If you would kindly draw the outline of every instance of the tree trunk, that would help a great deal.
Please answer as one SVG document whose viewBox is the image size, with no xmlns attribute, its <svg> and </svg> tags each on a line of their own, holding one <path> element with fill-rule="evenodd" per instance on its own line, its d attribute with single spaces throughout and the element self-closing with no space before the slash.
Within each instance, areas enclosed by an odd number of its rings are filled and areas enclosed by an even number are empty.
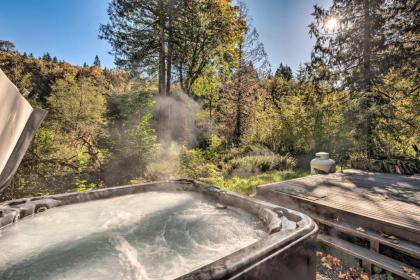
<svg viewBox="0 0 420 280">
<path fill-rule="evenodd" d="M 181 87 L 182 91 L 184 91 L 185 94 L 184 80 L 182 68 L 183 67 L 183 63 L 181 62 L 180 61 L 179 70 L 178 68 L 179 83 Z"/>
<path fill-rule="evenodd" d="M 241 108 L 242 98 L 242 92 L 241 88 L 237 88 L 236 90 L 238 90 L 238 96 L 236 110 L 236 117 L 234 139 L 235 144 L 239 144 L 242 136 L 242 112 Z"/>
<path fill-rule="evenodd" d="M 314 85 L 315 98 L 314 107 L 314 133 L 315 147 L 315 151 L 319 151 L 324 150 L 323 143 L 322 134 L 323 136 L 322 129 L 323 131 L 322 116 L 322 110 L 316 107 L 323 102 L 322 94 L 318 84 L 317 80 Z"/>
<path fill-rule="evenodd" d="M 210 126 L 212 122 L 212 114 L 213 106 L 212 106 L 213 104 L 211 96 L 209 99 L 209 114 Z"/>
<path fill-rule="evenodd" d="M 166 85 L 165 74 L 166 70 L 165 63 L 166 56 L 165 51 L 165 25 L 164 12 L 164 8 L 163 1 L 161 0 L 160 2 L 161 8 L 161 12 L 159 22 L 159 75 L 158 79 L 159 87 L 159 94 L 163 96 L 166 95 Z"/>
<path fill-rule="evenodd" d="M 170 0 L 170 3 L 168 11 L 168 42 L 167 46 L 168 46 L 167 50 L 166 81 L 166 95 L 169 96 L 170 94 L 171 88 L 171 84 L 172 64 L 173 42 L 173 8 L 172 1 Z"/>
<path fill-rule="evenodd" d="M 365 97 L 364 106 L 364 111 L 365 109 L 367 114 L 366 119 L 366 124 L 365 145 L 366 153 L 369 158 L 373 157 L 374 153 L 373 132 L 373 118 L 372 107 L 373 103 L 372 96 L 372 85 L 371 52 L 371 27 L 370 0 L 364 0 L 363 4 L 364 14 L 363 46 L 363 67 L 364 83 L 363 88 Z"/>
<path fill-rule="evenodd" d="M 187 76 L 186 80 L 185 81 L 184 90 L 185 92 L 188 96 L 192 96 L 192 85 L 193 83 L 190 77 Z"/>
<path fill-rule="evenodd" d="M 236 111 L 236 118 L 235 122 L 234 141 L 235 144 L 239 144 L 242 137 L 242 89 L 243 91 L 242 84 L 243 67 L 242 54 L 242 43 L 239 47 L 239 61 L 238 86 L 233 90 L 237 90 L 238 98 L 237 96 Z"/>
</svg>

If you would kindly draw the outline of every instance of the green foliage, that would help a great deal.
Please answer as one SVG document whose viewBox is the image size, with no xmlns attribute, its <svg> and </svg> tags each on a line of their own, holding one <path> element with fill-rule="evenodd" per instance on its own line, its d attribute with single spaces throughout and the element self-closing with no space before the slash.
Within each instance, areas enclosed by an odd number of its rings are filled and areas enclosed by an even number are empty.
<svg viewBox="0 0 420 280">
<path fill-rule="evenodd" d="M 210 65 L 206 67 L 206 68 L 203 74 L 198 77 L 195 81 L 192 87 L 192 91 L 198 96 L 203 98 L 204 103 L 203 105 L 208 108 L 210 121 L 213 119 L 213 112 L 220 96 L 219 94 L 220 80 L 219 76 L 217 74 L 215 67 Z"/>
<path fill-rule="evenodd" d="M 47 52 L 46 54 L 45 52 L 41 59 L 47 61 L 51 61 L 52 60 L 51 55 Z"/>
<path fill-rule="evenodd" d="M 180 158 L 181 148 L 176 143 L 172 143 L 167 147 L 161 147 L 158 152 L 158 156 L 154 160 L 147 164 L 146 169 L 144 173 L 144 178 L 149 181 L 164 180 L 174 179 L 179 177 L 180 171 Z"/>
<path fill-rule="evenodd" d="M 87 180 L 83 179 L 76 179 L 75 182 L 75 191 L 78 192 L 89 190 L 96 188 L 98 186 L 94 183 L 89 183 Z"/>
<path fill-rule="evenodd" d="M 0 51 L 11 52 L 15 51 L 15 46 L 12 42 L 5 40 L 0 40 Z"/>
<path fill-rule="evenodd" d="M 197 149 L 192 149 L 184 152 L 181 157 L 181 168 L 180 175 L 181 177 L 192 178 L 196 179 L 213 177 L 218 176 L 219 172 L 215 164 L 209 162 L 206 158 L 205 152 L 201 150 Z"/>
<path fill-rule="evenodd" d="M 409 156 L 415 157 L 415 152 L 411 145 L 420 143 L 420 77 L 413 68 L 407 67 L 398 70 L 393 68 L 385 75 L 381 83 L 374 89 L 385 97 L 382 106 L 377 105 L 372 109 L 378 117 L 376 128 L 374 132 L 376 136 L 375 146 L 381 155 L 387 157 L 408 155 Z"/>
<path fill-rule="evenodd" d="M 291 80 L 293 78 L 293 74 L 292 70 L 289 65 L 284 65 L 281 63 L 279 67 L 277 69 L 275 73 L 275 77 L 279 77 L 287 81 Z"/>
<path fill-rule="evenodd" d="M 222 139 L 216 135 L 217 134 L 212 133 L 209 138 L 209 144 L 206 150 L 207 157 L 211 160 L 215 160 L 217 159 L 222 148 Z"/>
<path fill-rule="evenodd" d="M 254 193 L 256 186 L 269 183 L 278 182 L 295 178 L 309 175 L 308 171 L 291 170 L 287 170 L 279 171 L 276 170 L 258 174 L 247 178 L 243 178 L 236 176 L 229 178 L 221 177 L 217 177 L 205 179 L 205 181 L 226 190 L 233 191 L 248 195 Z"/>
<path fill-rule="evenodd" d="M 207 65 L 216 60 L 222 64 L 231 63 L 231 57 L 236 56 L 236 45 L 242 37 L 245 26 L 237 7 L 233 6 L 231 0 L 216 1 L 212 0 L 189 1 L 185 0 L 175 1 L 151 1 L 115 0 L 110 3 L 108 11 L 110 18 L 109 23 L 102 25 L 100 29 L 100 37 L 109 41 L 113 48 L 117 65 L 158 76 L 159 90 L 160 95 L 170 95 L 172 66 L 178 71 L 179 84 L 185 93 L 191 94 L 193 85 L 199 76 L 203 74 Z"/>
<path fill-rule="evenodd" d="M 97 54 L 94 59 L 93 66 L 96 67 L 101 67 L 101 62 Z"/>
<path fill-rule="evenodd" d="M 132 180 L 137 180 L 143 176 L 150 161 L 152 161 L 157 157 L 158 145 L 157 138 L 155 134 L 155 130 L 151 127 L 152 110 L 154 105 L 153 95 L 148 91 L 143 91 L 136 85 L 134 85 L 131 93 L 114 96 L 108 99 L 108 109 L 107 114 L 108 122 L 107 127 L 108 135 L 103 141 L 110 152 L 108 161 L 104 168 L 104 180 L 108 185 L 123 184 Z"/>
<path fill-rule="evenodd" d="M 113 0 L 110 5 L 110 22 L 101 27 L 101 37 L 111 42 L 118 64 L 125 67 L 127 71 L 101 70 L 99 58 L 95 56 L 94 67 L 78 67 L 53 59 L 47 52 L 41 60 L 29 55 L 19 55 L 11 42 L 0 41 L 0 66 L 23 93 L 28 93 L 33 106 L 47 108 L 50 112 L 18 170 L 14 183 L 2 199 L 75 190 L 82 190 L 132 182 L 188 177 L 205 180 L 223 188 L 248 194 L 254 191 L 256 185 L 306 175 L 305 171 L 296 171 L 297 158 L 323 150 L 342 163 L 351 158 L 390 158 L 416 157 L 413 145 L 419 145 L 420 113 L 418 29 L 412 27 L 417 21 L 418 8 L 415 1 L 335 1 L 328 10 L 316 6 L 310 32 L 316 40 L 310 63 L 300 68 L 298 78 L 294 79 L 290 67 L 281 64 L 274 77 L 268 77 L 266 53 L 255 29 L 251 25 L 244 6 L 236 7 L 231 0 L 155 1 Z M 181 143 L 159 143 L 155 129 L 166 130 L 162 134 L 171 134 L 171 127 L 162 127 L 161 118 L 154 111 L 156 93 L 170 94 L 170 85 L 185 92 L 202 105 L 202 110 L 188 120 L 194 127 L 198 144 L 188 149 Z M 325 21 L 332 16 L 337 17 L 340 26 L 331 33 L 325 31 Z M 140 74 L 148 79 L 129 79 Z M 172 74 L 179 80 L 173 84 Z"/>
<path fill-rule="evenodd" d="M 369 0 L 365 1 L 335 0 L 327 10 L 315 5 L 314 9 L 314 20 L 310 27 L 310 34 L 315 37 L 316 41 L 312 54 L 311 66 L 315 73 L 314 82 L 327 81 L 346 89 L 351 94 L 351 102 L 347 104 L 351 111 L 351 115 L 348 121 L 354 122 L 355 138 L 358 145 L 357 150 L 365 152 L 368 157 L 378 157 L 389 156 L 389 148 L 383 149 L 384 144 L 384 134 L 388 137 L 398 134 L 388 125 L 390 116 L 389 107 L 393 107 L 393 113 L 399 109 L 391 105 L 395 101 L 389 96 L 394 94 L 378 88 L 387 87 L 385 77 L 393 68 L 397 69 L 408 67 L 412 68 L 414 75 L 418 77 L 418 66 L 420 62 L 418 53 L 419 47 L 414 42 L 418 41 L 418 28 L 413 28 L 413 20 L 418 17 L 419 9 L 416 1 L 383 1 Z M 334 18 L 339 24 L 333 30 L 328 30 L 326 23 L 330 18 Z"/>
<path fill-rule="evenodd" d="M 232 174 L 233 173 L 243 172 L 250 173 L 257 173 L 264 172 L 272 170 L 280 170 L 293 169 L 296 164 L 294 158 L 289 155 L 282 156 L 273 154 L 271 155 L 252 155 L 234 159 L 228 162 L 229 169 L 228 173 Z"/>
<path fill-rule="evenodd" d="M 2 194 L 1 200 L 25 196 L 42 195 L 75 190 L 79 191 L 96 187 L 102 187 L 113 183 L 113 178 L 119 178 L 116 172 L 122 170 L 121 175 L 125 175 L 131 171 L 125 169 L 122 163 L 131 161 L 133 166 L 137 166 L 136 172 L 129 176 L 122 176 L 119 183 L 125 183 L 133 177 L 142 177 L 146 164 L 155 151 L 156 138 L 150 124 L 153 98 L 150 92 L 144 90 L 144 84 L 130 81 L 127 74 L 113 70 L 104 71 L 98 67 L 83 68 L 70 65 L 66 63 L 36 59 L 31 56 L 21 56 L 17 53 L 0 51 L 0 66 L 23 93 L 29 91 L 29 99 L 33 106 L 46 108 L 49 112 L 23 160 L 18 170 L 11 188 Z M 116 135 L 126 140 L 122 153 L 123 145 L 117 145 Z M 111 162 L 115 158 L 114 169 L 110 172 Z M 136 160 L 132 160 L 129 156 L 134 156 Z M 117 129 L 119 134 L 114 133 Z"/>
</svg>

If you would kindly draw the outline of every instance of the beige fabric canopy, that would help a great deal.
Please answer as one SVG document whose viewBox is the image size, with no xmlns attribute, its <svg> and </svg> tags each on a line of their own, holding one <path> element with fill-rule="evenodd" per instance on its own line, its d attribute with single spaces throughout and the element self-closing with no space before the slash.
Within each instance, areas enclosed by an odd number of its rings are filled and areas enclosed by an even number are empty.
<svg viewBox="0 0 420 280">
<path fill-rule="evenodd" d="M 46 110 L 33 109 L 29 103 L 20 93 L 18 89 L 7 77 L 0 68 L 0 192 L 9 184 L 33 137 L 36 131 L 46 114 Z"/>
</svg>

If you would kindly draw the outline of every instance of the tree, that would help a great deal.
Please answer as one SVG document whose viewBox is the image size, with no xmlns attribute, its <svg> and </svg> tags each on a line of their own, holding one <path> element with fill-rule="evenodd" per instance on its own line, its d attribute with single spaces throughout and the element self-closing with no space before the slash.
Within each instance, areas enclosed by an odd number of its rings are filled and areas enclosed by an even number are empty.
<svg viewBox="0 0 420 280">
<path fill-rule="evenodd" d="M 116 64 L 124 68 L 148 74 L 155 74 L 158 69 L 158 86 L 160 95 L 167 95 L 166 76 L 166 58 L 166 48 L 167 40 L 165 30 L 165 26 L 167 22 L 167 0 L 143 0 L 139 1 L 127 0 L 113 0 L 108 7 L 109 23 L 100 26 L 100 38 L 108 40 L 112 46 Z"/>
<path fill-rule="evenodd" d="M 4 40 L 0 40 L 0 51 L 10 52 L 14 52 L 15 50 L 15 46 L 12 42 Z"/>
<path fill-rule="evenodd" d="M 231 80 L 228 80 L 224 82 L 220 91 L 220 99 L 218 109 L 218 122 L 222 124 L 222 129 L 223 135 L 227 137 L 228 142 L 238 145 L 246 138 L 253 138 L 249 133 L 253 124 L 255 114 L 260 108 L 256 106 L 257 102 L 262 98 L 265 98 L 265 89 L 261 86 L 257 71 L 251 64 L 241 66 L 241 70 L 234 74 Z"/>
<path fill-rule="evenodd" d="M 43 54 L 45 55 L 42 56 L 42 60 L 47 61 L 51 61 L 52 60 L 51 55 L 47 52 Z"/>
<path fill-rule="evenodd" d="M 248 25 L 245 33 L 238 46 L 239 51 L 238 62 L 238 69 L 234 72 L 231 80 L 225 81 L 222 87 L 220 95 L 220 114 L 219 118 L 224 124 L 225 132 L 233 143 L 239 145 L 251 126 L 253 114 L 253 110 L 258 109 L 254 106 L 258 99 L 265 96 L 265 89 L 261 86 L 260 79 L 266 78 L 269 72 L 269 65 L 263 44 L 259 40 L 259 36 L 255 28 L 249 24 L 250 20 L 248 18 Z M 243 3 L 240 10 L 241 17 L 246 18 L 247 10 Z"/>
<path fill-rule="evenodd" d="M 275 73 L 276 78 L 277 77 L 281 77 L 285 80 L 288 81 L 292 79 L 293 78 L 293 74 L 292 70 L 288 65 L 284 65 L 281 63 L 279 67 L 277 69 Z"/>
<path fill-rule="evenodd" d="M 98 186 L 102 185 L 108 177 L 104 175 L 110 159 L 120 159 L 120 163 L 125 161 L 119 149 L 112 150 L 108 144 L 115 140 L 110 127 L 112 117 L 107 114 L 106 123 L 104 118 L 105 110 L 109 111 L 110 99 L 114 96 L 120 96 L 129 91 L 130 97 L 133 86 L 128 73 L 117 70 L 102 71 L 102 69 L 74 66 L 64 62 L 60 63 L 52 63 L 35 58 L 31 55 L 26 57 L 16 52 L 8 52 L 0 51 L 0 67 L 19 89 L 22 92 L 29 91 L 28 101 L 35 107 L 40 107 L 49 110 L 48 117 L 44 121 L 22 162 L 16 174 L 14 187 L 4 194 L 0 194 L 0 200 L 56 193 Z M 128 146 L 125 156 L 135 152 L 140 158 L 134 166 L 138 167 L 137 173 L 131 172 L 136 170 L 127 170 L 130 176 L 140 177 L 144 166 L 140 167 L 137 163 L 146 162 L 146 158 L 151 151 L 148 139 L 153 138 L 154 132 L 150 132 L 148 118 L 132 118 L 136 128 L 132 133 L 138 135 L 134 138 L 124 132 L 120 135 L 125 139 L 132 139 L 137 144 Z M 132 107 L 146 104 L 145 100 L 132 96 L 137 103 L 132 102 Z M 127 110 L 120 113 L 131 120 L 133 115 L 131 111 Z M 115 127 L 128 128 L 119 121 L 115 121 Z M 148 103 L 153 101 L 152 93 L 148 94 Z M 144 90 L 145 85 L 139 83 L 139 91 Z M 112 173 L 108 169 L 107 175 Z M 119 176 L 108 176 L 115 178 Z"/>
<path fill-rule="evenodd" d="M 383 95 L 384 101 L 380 109 L 376 112 L 378 119 L 377 129 L 381 132 L 377 138 L 381 154 L 389 157 L 409 155 L 415 157 L 415 152 L 412 148 L 412 145 L 420 142 L 420 77 L 415 69 L 411 65 L 407 65 L 401 68 L 391 68 L 386 75 L 383 76 L 381 83 L 374 87 L 374 91 L 379 95 Z"/>
<path fill-rule="evenodd" d="M 96 67 L 101 67 L 101 63 L 99 58 L 97 54 L 94 59 L 93 66 Z"/>
<path fill-rule="evenodd" d="M 386 102 L 385 96 L 374 89 L 381 83 L 381 77 L 393 66 L 409 63 L 408 59 L 414 60 L 419 65 L 418 60 L 419 56 L 418 51 L 414 51 L 414 34 L 418 33 L 418 23 L 412 24 L 416 13 L 420 12 L 416 1 L 401 1 L 367 0 L 359 1 L 343 0 L 335 0 L 330 8 L 326 10 L 316 6 L 313 14 L 315 18 L 314 22 L 310 25 L 310 34 L 315 37 L 316 41 L 312 55 L 312 66 L 316 68 L 325 65 L 329 66 L 333 76 L 337 82 L 335 84 L 347 89 L 351 94 L 351 104 L 347 108 L 353 108 L 352 120 L 356 121 L 358 142 L 363 143 L 362 151 L 369 157 L 379 156 L 380 151 L 378 137 L 380 133 L 377 126 L 380 120 L 380 109 Z M 338 22 L 337 26 L 327 24 L 332 20 Z"/>
<path fill-rule="evenodd" d="M 107 125 L 109 136 L 106 141 L 109 150 L 111 151 L 110 158 L 104 169 L 104 178 L 107 184 L 112 185 L 123 184 L 129 181 L 143 176 L 147 166 L 151 161 L 155 159 L 158 151 L 158 143 L 156 137 L 156 133 L 152 127 L 150 121 L 152 117 L 153 108 L 155 104 L 153 96 L 150 92 L 145 92 L 137 85 L 131 85 L 132 89 L 128 92 L 120 95 L 114 96 L 108 99 Z M 118 170 L 119 176 L 114 176 L 114 170 Z"/>
<path fill-rule="evenodd" d="M 100 91 L 101 89 L 95 86 L 93 81 L 87 77 L 77 81 L 73 76 L 66 74 L 63 79 L 57 80 L 52 86 L 52 94 L 48 99 L 50 111 L 49 117 L 51 121 L 49 128 L 57 132 L 55 139 L 57 140 L 57 145 L 61 147 L 58 157 L 65 161 L 71 161 L 75 162 L 80 161 L 84 161 L 84 168 L 100 168 L 102 163 L 102 153 L 98 145 L 98 140 L 100 136 L 104 131 L 104 126 L 105 122 L 104 117 L 106 100 Z"/>
<path fill-rule="evenodd" d="M 173 47 L 173 59 L 180 84 L 184 92 L 191 95 L 193 86 L 195 82 L 205 71 L 207 66 L 211 63 L 217 63 L 225 72 L 231 70 L 232 66 L 237 66 L 238 56 L 239 52 L 237 47 L 241 40 L 246 29 L 245 17 L 240 12 L 240 8 L 233 5 L 231 0 L 224 0 L 220 1 L 210 0 L 202 0 L 196 1 L 185 0 L 180 1 L 178 15 L 174 21 L 175 33 Z"/>
<path fill-rule="evenodd" d="M 100 38 L 106 39 L 111 43 L 116 60 L 116 64 L 132 70 L 136 70 L 153 76 L 157 74 L 159 91 L 160 95 L 169 95 L 172 81 L 172 71 L 175 67 L 182 88 L 186 93 L 191 94 L 192 87 L 196 79 L 203 74 L 206 66 L 214 60 L 225 61 L 234 56 L 235 45 L 241 37 L 245 27 L 239 15 L 238 8 L 233 6 L 230 0 L 195 0 L 143 0 L 139 1 L 129 0 L 113 0 L 110 5 L 108 11 L 110 22 L 101 26 Z"/>
<path fill-rule="evenodd" d="M 214 121 L 213 120 L 213 114 L 214 108 L 216 104 L 220 97 L 219 94 L 220 82 L 220 78 L 217 74 L 217 68 L 213 65 L 208 65 L 205 70 L 205 71 L 194 83 L 192 89 L 195 95 L 201 97 L 203 101 L 203 107 L 208 109 L 209 113 L 210 122 Z"/>
</svg>

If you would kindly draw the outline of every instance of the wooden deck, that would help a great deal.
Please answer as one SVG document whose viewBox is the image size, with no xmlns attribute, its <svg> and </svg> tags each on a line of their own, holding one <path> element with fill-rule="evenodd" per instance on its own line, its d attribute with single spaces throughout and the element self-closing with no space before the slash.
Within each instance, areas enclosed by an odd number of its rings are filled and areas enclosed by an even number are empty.
<svg viewBox="0 0 420 280">
<path fill-rule="evenodd" d="M 302 211 L 312 216 L 319 216 L 323 218 L 343 219 L 350 223 L 397 235 L 414 242 L 420 242 L 420 175 L 404 176 L 391 174 L 367 172 L 356 170 L 347 170 L 342 173 L 337 173 L 325 175 L 317 175 L 300 178 L 277 183 L 259 186 L 257 190 L 257 197 L 279 203 L 294 209 Z"/>
<path fill-rule="evenodd" d="M 317 240 L 331 248 L 337 249 L 362 261 L 363 269 L 372 276 L 373 264 L 405 279 L 414 280 L 420 279 L 420 175 L 404 176 L 392 174 L 365 172 L 357 170 L 346 170 L 345 172 L 325 175 L 315 175 L 257 187 L 256 197 L 265 200 L 303 212 L 315 219 L 322 226 Z M 351 238 L 367 241 L 367 243 L 359 243 Z"/>
</svg>

